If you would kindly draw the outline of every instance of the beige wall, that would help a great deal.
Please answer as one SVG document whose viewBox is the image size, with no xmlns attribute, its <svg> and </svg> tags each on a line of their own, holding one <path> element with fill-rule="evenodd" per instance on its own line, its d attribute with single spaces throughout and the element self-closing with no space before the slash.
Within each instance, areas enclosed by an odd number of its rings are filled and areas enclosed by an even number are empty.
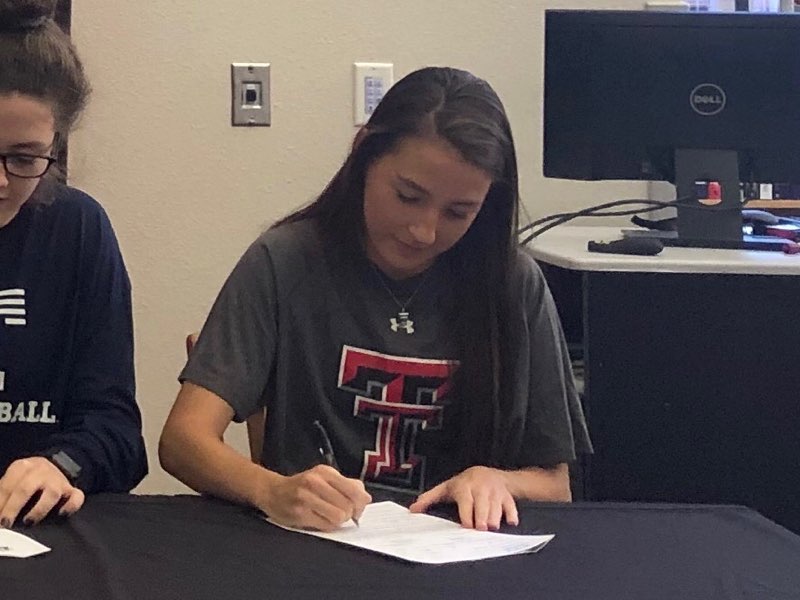
<svg viewBox="0 0 800 600">
<path fill-rule="evenodd" d="M 156 453 L 158 435 L 177 390 L 176 376 L 184 361 L 183 337 L 200 327 L 220 285 L 242 251 L 272 220 L 315 196 L 341 161 L 355 130 L 352 124 L 352 62 L 357 61 L 394 62 L 396 79 L 418 67 L 434 64 L 464 67 L 491 81 L 505 102 L 517 140 L 523 197 L 532 217 L 644 192 L 642 184 L 584 183 L 544 180 L 541 174 L 542 21 L 545 2 L 530 0 L 223 0 L 215 3 L 192 0 L 74 0 L 73 34 L 96 90 L 91 105 L 72 141 L 70 160 L 72 183 L 94 194 L 107 209 L 118 234 L 134 287 L 138 396 L 144 415 L 151 473 L 138 491 L 169 493 L 185 489 L 158 468 Z M 272 127 L 248 129 L 229 127 L 229 63 L 247 61 L 272 63 Z M 640 8 L 635 0 L 611 2 L 577 0 L 547 7 Z M 229 438 L 240 449 L 246 448 L 242 427 L 235 427 Z"/>
</svg>

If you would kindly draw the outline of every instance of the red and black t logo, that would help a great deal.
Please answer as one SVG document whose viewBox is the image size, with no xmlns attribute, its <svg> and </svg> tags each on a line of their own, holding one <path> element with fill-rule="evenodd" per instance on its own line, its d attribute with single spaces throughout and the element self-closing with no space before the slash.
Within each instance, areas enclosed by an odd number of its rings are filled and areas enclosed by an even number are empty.
<svg viewBox="0 0 800 600">
<path fill-rule="evenodd" d="M 457 361 L 400 357 L 344 346 L 340 365 L 338 388 L 355 394 L 353 412 L 355 416 L 373 421 L 377 424 L 374 447 L 364 451 L 361 475 L 362 480 L 398 487 L 423 490 L 425 482 L 425 457 L 415 453 L 416 438 L 420 429 L 439 429 L 442 424 L 444 408 L 451 388 L 452 376 L 458 366 Z"/>
</svg>

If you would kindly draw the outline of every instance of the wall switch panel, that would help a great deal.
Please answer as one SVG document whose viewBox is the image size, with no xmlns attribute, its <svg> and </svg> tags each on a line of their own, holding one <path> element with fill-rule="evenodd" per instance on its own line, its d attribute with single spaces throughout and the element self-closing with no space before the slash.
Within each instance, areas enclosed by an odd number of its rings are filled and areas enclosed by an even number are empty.
<svg viewBox="0 0 800 600">
<path fill-rule="evenodd" d="M 369 63 L 355 62 L 354 67 L 354 124 L 358 126 L 366 124 L 370 117 L 388 89 L 393 85 L 393 63 Z"/>
<path fill-rule="evenodd" d="M 233 63 L 231 66 L 232 126 L 269 126 L 271 122 L 270 93 L 270 63 Z"/>
</svg>

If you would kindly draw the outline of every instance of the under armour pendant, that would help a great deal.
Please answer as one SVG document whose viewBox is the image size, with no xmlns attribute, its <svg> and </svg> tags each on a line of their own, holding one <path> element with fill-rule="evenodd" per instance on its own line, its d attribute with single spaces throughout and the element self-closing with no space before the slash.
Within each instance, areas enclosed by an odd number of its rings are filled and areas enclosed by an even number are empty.
<svg viewBox="0 0 800 600">
<path fill-rule="evenodd" d="M 409 317 L 409 313 L 406 311 L 399 311 L 397 318 L 391 318 L 390 323 L 391 331 L 396 332 L 403 330 L 407 334 L 414 334 L 414 322 Z"/>
</svg>

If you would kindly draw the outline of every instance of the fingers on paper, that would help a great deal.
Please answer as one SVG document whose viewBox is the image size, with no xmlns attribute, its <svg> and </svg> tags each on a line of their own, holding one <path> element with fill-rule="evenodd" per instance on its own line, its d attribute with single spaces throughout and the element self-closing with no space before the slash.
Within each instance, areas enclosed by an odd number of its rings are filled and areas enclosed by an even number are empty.
<svg viewBox="0 0 800 600">
<path fill-rule="evenodd" d="M 499 530 L 504 518 L 509 525 L 516 525 L 520 522 L 515 500 L 511 494 L 504 488 L 497 488 L 489 486 L 475 486 L 465 485 L 462 480 L 452 480 L 439 485 L 424 493 L 409 507 L 411 512 L 423 512 L 436 503 L 452 501 L 457 504 L 459 519 L 462 526 L 479 530 Z"/>
<path fill-rule="evenodd" d="M 434 487 L 420 495 L 409 507 L 410 512 L 424 512 L 431 506 L 437 503 L 445 501 L 449 499 L 447 495 L 447 486 L 446 482 Z"/>
</svg>

